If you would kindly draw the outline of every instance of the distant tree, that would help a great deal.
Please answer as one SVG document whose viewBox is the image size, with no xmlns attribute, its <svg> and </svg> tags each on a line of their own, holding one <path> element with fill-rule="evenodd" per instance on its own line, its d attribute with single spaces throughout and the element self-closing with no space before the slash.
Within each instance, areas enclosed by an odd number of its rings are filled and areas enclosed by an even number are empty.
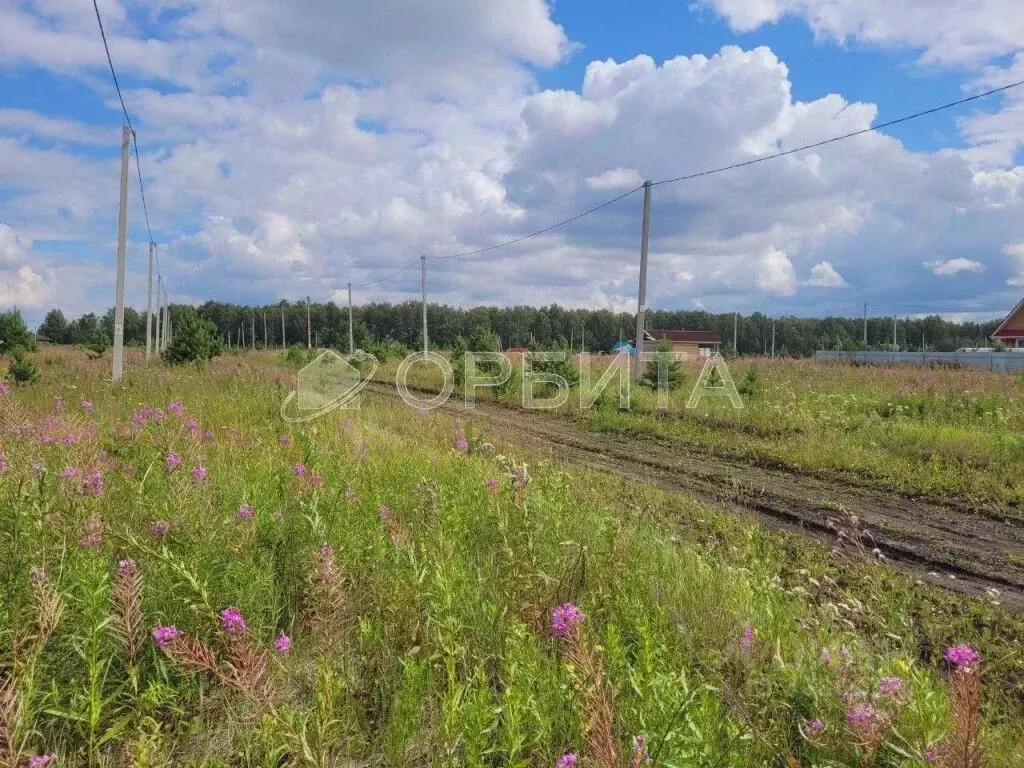
<svg viewBox="0 0 1024 768">
<path fill-rule="evenodd" d="M 211 321 L 201 318 L 195 310 L 189 307 L 183 307 L 178 310 L 174 319 L 173 334 L 169 345 L 163 353 L 163 360 L 173 364 L 179 364 L 209 360 L 221 353 L 221 345 L 216 336 L 216 327 Z"/>
<path fill-rule="evenodd" d="M 19 385 L 27 385 L 37 383 L 41 377 L 37 366 L 25 356 L 25 350 L 19 346 L 15 346 L 12 351 L 12 361 L 8 368 L 7 377 L 13 383 Z"/>
<path fill-rule="evenodd" d="M 28 351 L 35 351 L 37 346 L 34 335 L 30 332 L 25 324 L 20 312 L 16 308 L 0 314 L 0 353 L 11 352 L 16 346 Z"/>
<path fill-rule="evenodd" d="M 38 332 L 47 337 L 55 344 L 64 344 L 68 343 L 68 323 L 62 311 L 58 308 L 54 308 L 49 311 L 44 318 L 43 322 L 39 327 Z"/>
<path fill-rule="evenodd" d="M 680 388 L 685 383 L 685 374 L 679 361 L 673 354 L 671 343 L 665 340 L 657 342 L 655 360 L 649 361 L 641 379 L 641 384 L 655 391 L 659 386 L 659 380 L 663 380 L 670 391 Z"/>
</svg>

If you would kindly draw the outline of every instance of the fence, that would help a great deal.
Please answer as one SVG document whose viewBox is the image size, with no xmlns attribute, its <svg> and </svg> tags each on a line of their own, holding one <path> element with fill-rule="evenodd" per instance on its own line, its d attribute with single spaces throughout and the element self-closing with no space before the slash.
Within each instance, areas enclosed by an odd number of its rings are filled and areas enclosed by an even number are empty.
<svg viewBox="0 0 1024 768">
<path fill-rule="evenodd" d="M 908 364 L 925 366 L 930 365 L 940 365 L 979 368 L 992 371 L 1009 372 L 1024 372 L 1024 351 L 1018 352 L 893 352 L 877 351 L 865 352 L 818 350 L 815 355 L 817 360 L 879 365 Z"/>
</svg>

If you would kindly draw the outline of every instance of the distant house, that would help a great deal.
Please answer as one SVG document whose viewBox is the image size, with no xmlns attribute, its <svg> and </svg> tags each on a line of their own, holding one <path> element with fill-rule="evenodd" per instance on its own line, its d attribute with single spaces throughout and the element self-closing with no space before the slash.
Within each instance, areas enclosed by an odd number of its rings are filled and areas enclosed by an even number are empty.
<svg viewBox="0 0 1024 768">
<path fill-rule="evenodd" d="M 1024 349 L 1024 299 L 1022 299 L 995 331 L 990 338 L 1002 342 L 1011 348 Z"/>
<path fill-rule="evenodd" d="M 719 336 L 713 332 L 701 330 L 650 330 L 645 332 L 645 341 L 652 342 L 667 341 L 671 344 L 673 356 L 682 359 L 712 356 L 720 350 L 721 340 Z"/>
<path fill-rule="evenodd" d="M 37 332 L 35 335 L 36 342 L 40 344 L 51 344 L 52 340 L 49 336 Z"/>
</svg>

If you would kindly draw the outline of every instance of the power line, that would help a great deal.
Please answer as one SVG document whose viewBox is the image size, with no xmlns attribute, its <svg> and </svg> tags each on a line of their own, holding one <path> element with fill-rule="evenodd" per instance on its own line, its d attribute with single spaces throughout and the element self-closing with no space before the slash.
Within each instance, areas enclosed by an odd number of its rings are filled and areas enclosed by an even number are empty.
<svg viewBox="0 0 1024 768">
<path fill-rule="evenodd" d="M 111 55 L 97 0 L 93 0 L 94 10 L 115 89 L 127 124 L 131 133 L 137 169 L 140 193 L 149 240 L 153 243 L 153 237 L 148 214 L 148 208 L 145 196 L 136 132 L 133 126 L 125 103 Z"/>
<path fill-rule="evenodd" d="M 653 186 L 677 183 L 754 165 L 760 163 L 828 145 L 869 133 L 875 132 L 932 114 L 943 111 L 1024 85 L 1024 79 L 977 94 L 901 117 L 866 128 L 802 146 L 745 161 L 672 178 L 652 182 Z"/>
</svg>

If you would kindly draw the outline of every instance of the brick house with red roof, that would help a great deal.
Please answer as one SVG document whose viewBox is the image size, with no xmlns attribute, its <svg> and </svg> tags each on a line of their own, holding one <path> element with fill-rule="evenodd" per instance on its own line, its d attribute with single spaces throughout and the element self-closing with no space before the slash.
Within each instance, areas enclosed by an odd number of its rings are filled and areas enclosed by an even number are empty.
<svg viewBox="0 0 1024 768">
<path fill-rule="evenodd" d="M 702 330 L 650 330 L 645 332 L 645 340 L 651 342 L 668 341 L 672 346 L 672 352 L 675 357 L 682 359 L 711 356 L 720 350 L 721 340 L 719 336 L 713 332 Z"/>
<path fill-rule="evenodd" d="M 990 338 L 1002 342 L 1011 348 L 1024 349 L 1024 299 L 1022 299 L 995 331 Z"/>
</svg>

